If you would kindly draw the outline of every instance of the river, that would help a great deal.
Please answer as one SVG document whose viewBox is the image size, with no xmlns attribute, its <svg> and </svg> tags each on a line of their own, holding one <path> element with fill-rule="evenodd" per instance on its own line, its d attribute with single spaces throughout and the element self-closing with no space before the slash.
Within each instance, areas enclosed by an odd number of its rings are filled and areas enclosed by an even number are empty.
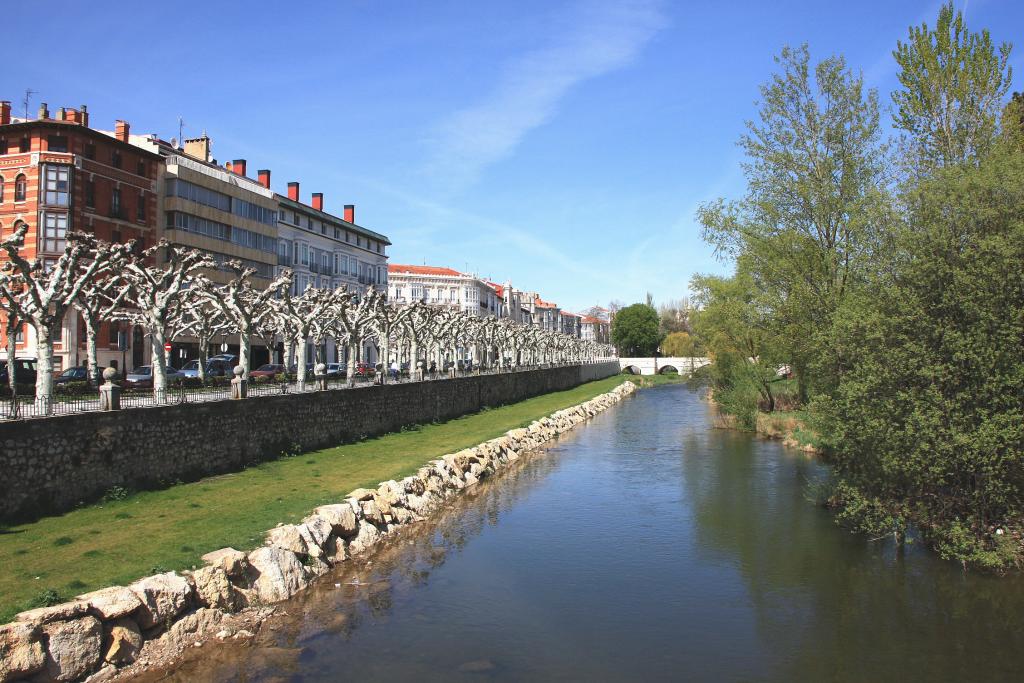
<svg viewBox="0 0 1024 683">
<path fill-rule="evenodd" d="M 287 604 L 251 645 L 210 644 L 191 650 L 178 667 L 151 680 L 198 681 L 603 681 L 668 680 L 747 681 L 1020 680 L 1024 653 L 1024 581 L 967 573 L 916 545 L 898 549 L 889 538 L 872 542 L 839 529 L 827 512 L 808 501 L 807 486 L 825 477 L 825 468 L 809 456 L 747 434 L 713 429 L 709 406 L 684 385 L 648 388 L 563 437 L 519 468 L 476 487 L 426 528 L 404 536 L 369 564 L 354 563 Z"/>
</svg>

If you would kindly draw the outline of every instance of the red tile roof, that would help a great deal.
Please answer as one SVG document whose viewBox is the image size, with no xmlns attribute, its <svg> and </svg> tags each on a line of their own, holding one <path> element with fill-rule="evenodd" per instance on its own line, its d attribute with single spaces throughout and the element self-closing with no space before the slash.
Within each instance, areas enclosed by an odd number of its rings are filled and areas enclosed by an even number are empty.
<svg viewBox="0 0 1024 683">
<path fill-rule="evenodd" d="M 406 274 L 423 275 L 446 276 L 463 276 L 464 274 L 458 271 L 445 267 L 423 266 L 396 264 L 388 264 L 388 270 L 389 274 Z"/>
<path fill-rule="evenodd" d="M 607 324 L 606 321 L 596 317 L 590 316 L 583 316 L 582 323 L 587 324 Z"/>
<path fill-rule="evenodd" d="M 557 305 L 553 303 L 543 301 L 538 296 L 534 302 L 536 307 L 543 308 L 557 308 Z"/>
<path fill-rule="evenodd" d="M 490 282 L 488 280 L 487 284 L 493 288 L 497 292 L 498 297 L 503 298 L 504 296 L 504 287 L 496 283 Z"/>
</svg>

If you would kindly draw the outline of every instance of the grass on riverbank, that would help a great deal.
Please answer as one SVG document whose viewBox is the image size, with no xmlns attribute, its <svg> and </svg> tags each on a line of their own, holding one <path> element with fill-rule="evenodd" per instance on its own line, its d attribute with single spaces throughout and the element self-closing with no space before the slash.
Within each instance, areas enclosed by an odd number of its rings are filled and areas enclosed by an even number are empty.
<svg viewBox="0 0 1024 683">
<path fill-rule="evenodd" d="M 18 611 L 43 604 L 54 604 L 84 592 L 115 584 L 123 584 L 158 571 L 181 570 L 201 565 L 201 554 L 226 546 L 248 549 L 261 545 L 264 532 L 280 522 L 296 522 L 318 505 L 341 500 L 344 495 L 358 487 L 374 487 L 381 481 L 408 476 L 431 459 L 486 441 L 555 411 L 580 403 L 621 384 L 623 376 L 614 376 L 565 391 L 548 394 L 441 423 L 427 425 L 347 445 L 297 455 L 270 462 L 232 474 L 217 476 L 163 490 L 132 494 L 122 499 L 81 508 L 65 514 L 0 530 L 0 624 L 8 621 Z"/>
<path fill-rule="evenodd" d="M 794 411 L 777 411 L 770 413 L 757 412 L 756 432 L 769 438 L 782 439 L 786 445 L 797 447 L 801 449 L 820 453 L 822 445 L 820 436 L 808 427 L 809 416 L 805 411 L 798 410 Z"/>
<path fill-rule="evenodd" d="M 641 388 L 670 384 L 685 383 L 688 378 L 676 373 L 669 372 L 669 373 L 654 375 L 637 375 L 628 373 L 624 373 L 619 376 L 620 380 L 626 380 L 632 382 Z"/>
</svg>

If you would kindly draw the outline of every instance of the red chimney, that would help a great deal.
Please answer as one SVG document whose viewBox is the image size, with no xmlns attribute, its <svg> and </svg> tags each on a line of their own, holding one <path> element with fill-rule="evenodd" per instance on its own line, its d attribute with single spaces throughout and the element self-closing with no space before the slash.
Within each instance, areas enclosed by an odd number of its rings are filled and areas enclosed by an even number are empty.
<svg viewBox="0 0 1024 683">
<path fill-rule="evenodd" d="M 258 170 L 258 182 L 263 186 L 268 189 L 270 188 L 270 181 L 271 171 L 267 169 Z"/>
<path fill-rule="evenodd" d="M 288 182 L 288 197 L 292 200 L 298 202 L 299 200 L 299 182 Z"/>
<path fill-rule="evenodd" d="M 354 213 L 355 209 L 354 205 L 348 204 L 344 205 L 344 209 L 343 216 L 344 220 L 350 223 L 355 223 Z"/>
<path fill-rule="evenodd" d="M 246 159 L 237 159 L 232 162 L 232 172 L 233 172 L 241 176 L 246 176 Z"/>
<path fill-rule="evenodd" d="M 11 114 L 11 101 L 0 101 L 0 125 L 6 125 L 10 124 Z"/>
<path fill-rule="evenodd" d="M 317 210 L 323 211 L 323 193 L 312 193 L 312 207 Z"/>
<path fill-rule="evenodd" d="M 123 142 L 128 142 L 130 127 L 128 122 L 121 120 L 117 120 L 115 123 L 115 138 Z"/>
</svg>

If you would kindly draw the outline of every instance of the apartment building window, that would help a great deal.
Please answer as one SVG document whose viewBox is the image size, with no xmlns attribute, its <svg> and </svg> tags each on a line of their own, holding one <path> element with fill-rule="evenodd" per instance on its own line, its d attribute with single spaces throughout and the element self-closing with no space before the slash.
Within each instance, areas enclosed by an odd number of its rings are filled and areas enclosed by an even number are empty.
<svg viewBox="0 0 1024 683">
<path fill-rule="evenodd" d="M 309 264 L 309 250 L 308 245 L 304 244 L 300 244 L 300 248 L 301 264 L 308 266 Z"/>
<path fill-rule="evenodd" d="M 140 191 L 138 197 L 136 208 L 137 209 L 136 214 L 137 220 L 144 221 L 146 217 L 146 205 L 145 196 L 144 192 Z"/>
<path fill-rule="evenodd" d="M 330 254 L 324 251 L 321 256 L 321 261 L 324 274 L 331 274 L 330 261 Z"/>
<path fill-rule="evenodd" d="M 3 203 L 4 199 L 5 183 L 4 178 L 0 175 L 0 203 Z"/>
<path fill-rule="evenodd" d="M 146 176 L 146 164 L 145 160 L 141 159 L 137 161 L 137 175 L 142 176 Z"/>
<path fill-rule="evenodd" d="M 293 212 L 293 224 L 297 226 L 301 226 L 300 218 L 297 212 Z"/>
<path fill-rule="evenodd" d="M 226 212 L 232 212 L 231 196 L 179 179 L 169 179 L 166 185 L 166 196 L 175 196 Z"/>
<path fill-rule="evenodd" d="M 62 213 L 44 213 L 44 228 L 43 251 L 50 253 L 56 253 L 64 250 L 67 230 L 67 215 Z"/>
<path fill-rule="evenodd" d="M 338 274 L 348 274 L 348 258 L 344 255 L 339 255 L 338 262 L 338 268 L 337 270 Z"/>
<path fill-rule="evenodd" d="M 85 181 L 84 191 L 85 205 L 91 208 L 95 208 L 95 185 L 94 181 L 90 179 Z"/>
<path fill-rule="evenodd" d="M 87 159 L 94 160 L 96 151 L 95 145 L 91 143 L 87 143 L 84 148 L 84 154 Z"/>
<path fill-rule="evenodd" d="M 47 136 L 47 151 L 68 153 L 68 138 L 65 136 L 55 135 Z"/>
<path fill-rule="evenodd" d="M 122 158 L 119 150 L 113 150 L 111 154 L 111 165 L 116 168 L 120 169 L 122 165 Z"/>
<path fill-rule="evenodd" d="M 111 217 L 120 218 L 122 217 L 121 202 L 121 193 L 119 188 L 113 188 L 112 192 L 111 207 Z"/>
<path fill-rule="evenodd" d="M 423 295 L 422 285 L 417 283 L 411 284 L 411 300 L 417 301 L 421 299 Z"/>
<path fill-rule="evenodd" d="M 22 202 L 26 200 L 27 186 L 27 180 L 25 174 L 19 174 L 15 180 L 14 202 Z"/>
<path fill-rule="evenodd" d="M 336 228 L 334 230 L 334 238 L 340 240 L 340 229 Z"/>
<path fill-rule="evenodd" d="M 46 205 L 67 206 L 69 202 L 69 178 L 70 176 L 69 167 L 65 166 L 57 166 L 47 165 L 44 172 L 45 184 L 45 193 L 44 197 Z"/>
<path fill-rule="evenodd" d="M 22 153 L 26 153 L 30 151 L 30 140 L 27 136 L 21 138 L 19 146 L 19 151 Z"/>
<path fill-rule="evenodd" d="M 0 155 L 4 155 L 8 154 L 8 143 L 6 138 L 0 138 Z"/>
</svg>

